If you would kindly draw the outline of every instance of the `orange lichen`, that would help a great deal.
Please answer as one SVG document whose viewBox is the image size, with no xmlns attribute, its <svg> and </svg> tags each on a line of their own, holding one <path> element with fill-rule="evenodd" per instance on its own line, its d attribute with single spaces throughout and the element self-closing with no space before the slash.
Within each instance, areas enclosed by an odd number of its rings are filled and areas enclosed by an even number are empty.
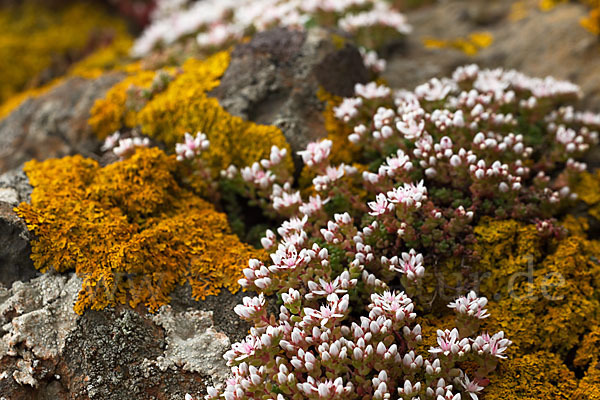
<svg viewBox="0 0 600 400">
<path fill-rule="evenodd" d="M 600 242 L 587 240 L 585 236 L 573 235 L 561 240 L 544 240 L 536 234 L 536 226 L 520 224 L 510 221 L 489 221 L 475 229 L 478 240 L 476 247 L 482 256 L 480 267 L 488 273 L 481 285 L 482 293 L 499 300 L 490 304 L 490 313 L 496 316 L 491 323 L 496 330 L 504 330 L 520 351 L 543 349 L 556 352 L 563 355 L 578 344 L 580 335 L 598 318 L 600 307 L 595 288 L 600 286 L 600 265 L 595 257 L 600 253 Z"/>
<path fill-rule="evenodd" d="M 21 203 L 17 211 L 37 238 L 32 243 L 32 258 L 36 267 L 42 271 L 53 269 L 60 272 L 75 270 L 84 282 L 74 309 L 81 314 L 86 308 L 101 309 L 119 303 L 128 303 L 133 307 L 143 302 L 151 311 L 169 302 L 169 294 L 177 285 L 189 282 L 195 299 L 217 294 L 223 287 L 235 292 L 239 287 L 237 282 L 250 257 L 264 258 L 264 251 L 255 250 L 239 241 L 230 231 L 225 215 L 215 211 L 214 207 L 179 184 L 179 165 L 173 156 L 169 156 L 156 148 L 140 148 L 131 158 L 101 168 L 96 161 L 76 156 L 42 162 L 32 161 L 26 164 L 25 170 L 34 188 L 30 204 Z"/>
</svg>

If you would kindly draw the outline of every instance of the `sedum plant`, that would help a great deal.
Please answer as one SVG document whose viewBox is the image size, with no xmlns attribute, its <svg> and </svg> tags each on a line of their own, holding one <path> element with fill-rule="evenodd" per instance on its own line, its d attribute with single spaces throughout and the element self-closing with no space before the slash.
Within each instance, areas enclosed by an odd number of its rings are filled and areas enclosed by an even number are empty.
<svg viewBox="0 0 600 400">
<path fill-rule="evenodd" d="M 167 0 L 159 0 L 152 16 L 152 21 L 135 43 L 132 51 L 135 56 L 141 57 L 150 53 L 153 49 L 162 45 L 169 45 L 179 40 L 195 36 L 197 47 L 202 50 L 221 48 L 237 42 L 246 35 L 278 26 L 297 28 L 311 27 L 315 25 L 338 28 L 352 34 L 360 44 L 373 48 L 393 37 L 410 33 L 411 29 L 404 16 L 400 13 L 386 0 L 213 0 L 190 2 Z"/>
<path fill-rule="evenodd" d="M 425 271 L 439 272 L 437 265 L 458 257 L 475 262 L 481 259 L 473 230 L 480 221 L 511 219 L 534 225 L 535 236 L 562 238 L 568 233 L 553 219 L 578 199 L 574 190 L 587 166 L 580 161 L 590 147 L 598 142 L 600 116 L 562 105 L 579 97 L 579 88 L 567 82 L 529 77 L 515 71 L 484 70 L 472 65 L 457 69 L 451 78 L 434 79 L 412 91 L 395 91 L 375 83 L 356 86 L 354 97 L 341 100 L 331 111 L 348 133 L 347 140 L 357 148 L 352 165 L 331 162 L 333 142 L 327 139 L 311 144 L 299 154 L 305 166 L 298 183 L 279 166 L 285 151 L 273 146 L 271 156 L 242 169 L 231 167 L 221 173 L 223 179 L 232 181 L 248 199 L 272 217 L 284 221 L 275 232 L 268 230 L 261 243 L 271 254 L 271 263 L 251 260 L 239 284 L 258 293 L 256 297 L 247 297 L 234 311 L 254 325 L 245 341 L 235 344 L 225 356 L 234 376 L 222 387 L 209 389 L 208 399 L 337 399 L 478 399 L 511 343 L 503 331 L 487 332 L 480 324 L 487 316 L 487 299 L 471 291 L 447 304 L 447 312 L 435 304 L 415 303 L 430 282 Z M 280 302 L 279 313 L 271 312 L 266 298 L 276 294 Z M 435 332 L 435 343 L 422 344 L 424 332 Z M 449 308 L 455 312 L 455 324 L 447 325 Z M 420 310 L 438 320 L 419 316 Z"/>
</svg>

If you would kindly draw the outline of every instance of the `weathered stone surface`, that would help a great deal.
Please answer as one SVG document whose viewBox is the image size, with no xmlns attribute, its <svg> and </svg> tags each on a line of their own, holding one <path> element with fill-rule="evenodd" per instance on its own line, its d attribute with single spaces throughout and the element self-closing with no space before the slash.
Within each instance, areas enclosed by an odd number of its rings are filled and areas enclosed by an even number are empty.
<svg viewBox="0 0 600 400">
<path fill-rule="evenodd" d="M 32 192 L 32 188 L 27 177 L 22 168 L 17 168 L 0 175 L 0 201 L 10 204 L 15 206 L 22 202 L 28 202 Z"/>
<path fill-rule="evenodd" d="M 30 258 L 31 249 L 29 243 L 30 235 L 23 221 L 18 218 L 13 208 L 23 201 L 28 201 L 31 194 L 31 187 L 22 169 L 16 169 L 8 172 L 0 176 L 0 283 L 9 286 L 16 281 L 26 281 L 39 274 L 37 273 Z"/>
<path fill-rule="evenodd" d="M 52 157 L 59 157 L 77 153 L 88 154 L 98 148 L 98 142 L 87 123 L 89 112 L 95 100 L 104 96 L 106 91 L 122 78 L 122 74 L 108 74 L 94 80 L 89 80 L 81 78 L 70 78 L 47 93 L 36 98 L 27 99 L 15 110 L 0 122 L 0 173 L 16 168 L 32 158 L 41 159 Z"/>
<path fill-rule="evenodd" d="M 237 45 L 232 54 L 232 60 L 218 88 L 213 91 L 213 95 L 219 99 L 221 105 L 230 113 L 261 124 L 272 124 L 281 128 L 294 152 L 304 149 L 307 144 L 326 135 L 323 124 L 322 110 L 323 104 L 317 99 L 317 91 L 321 85 L 334 94 L 341 95 L 350 95 L 356 82 L 366 82 L 368 74 L 358 50 L 349 46 L 340 50 L 334 46 L 327 31 L 312 29 L 307 33 L 279 28 L 258 34 L 248 43 Z"/>
<path fill-rule="evenodd" d="M 132 309 L 125 306 L 99 311 L 87 311 L 81 316 L 75 314 L 72 308 L 82 281 L 74 275 L 45 274 L 26 283 L 16 282 L 11 289 L 0 288 L 0 372 L 0 393 L 10 400 L 50 399 L 155 400 L 181 400 L 187 392 L 199 397 L 208 385 L 224 381 L 229 371 L 222 356 L 230 347 L 232 339 L 218 328 L 237 316 L 231 311 L 241 295 L 223 294 L 209 299 L 208 303 L 219 304 L 223 321 L 216 321 L 214 312 L 200 310 L 207 307 L 207 303 L 189 300 L 189 287 L 175 292 L 173 302 L 153 315 L 140 308 Z"/>
<path fill-rule="evenodd" d="M 411 88 L 433 77 L 448 76 L 457 66 L 474 63 L 491 68 L 501 67 L 507 69 L 513 68 L 532 76 L 551 76 L 572 81 L 582 87 L 584 105 L 596 110 L 600 108 L 600 43 L 595 36 L 581 27 L 578 22 L 587 12 L 586 6 L 576 3 L 563 3 L 548 12 L 541 12 L 536 1 L 525 1 L 526 16 L 518 21 L 510 18 L 512 1 L 499 0 L 465 0 L 438 3 L 407 13 L 408 22 L 414 27 L 414 32 L 406 38 L 406 44 L 392 53 L 384 76 L 390 85 L 396 88 Z M 490 46 L 471 57 L 453 49 L 426 49 L 423 44 L 423 38 L 454 39 L 483 31 L 491 32 L 495 40 Z"/>
<path fill-rule="evenodd" d="M 30 257 L 31 250 L 29 242 L 30 235 L 23 221 L 19 219 L 13 210 L 14 204 L 4 202 L 0 200 L 0 283 L 9 286 L 16 281 L 27 281 L 38 274 L 34 267 Z"/>
</svg>

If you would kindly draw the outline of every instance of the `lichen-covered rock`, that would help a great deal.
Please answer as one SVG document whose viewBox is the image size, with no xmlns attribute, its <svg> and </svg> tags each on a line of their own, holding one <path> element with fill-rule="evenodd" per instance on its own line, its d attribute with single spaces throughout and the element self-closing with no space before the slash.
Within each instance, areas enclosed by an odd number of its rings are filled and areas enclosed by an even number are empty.
<svg viewBox="0 0 600 400">
<path fill-rule="evenodd" d="M 88 154 L 98 148 L 98 141 L 87 125 L 90 110 L 95 100 L 102 97 L 106 91 L 123 77 L 120 73 L 105 75 L 97 79 L 90 80 L 81 78 L 71 78 L 55 87 L 47 93 L 35 98 L 26 99 L 21 105 L 5 118 L 0 121 L 0 172 L 5 172 L 18 167 L 31 158 L 44 159 L 51 157 L 58 157 L 78 153 Z"/>
<path fill-rule="evenodd" d="M 84 282 L 74 309 L 80 314 L 87 308 L 98 310 L 121 303 L 135 307 L 140 303 L 152 310 L 168 303 L 170 292 L 178 285 L 189 282 L 195 298 L 204 298 L 225 289 L 235 292 L 239 287 L 237 283 L 249 258 L 265 258 L 264 250 L 257 250 L 242 242 L 231 232 L 225 214 L 217 212 L 213 206 L 179 183 L 182 179 L 176 159 L 155 148 L 139 148 L 130 158 L 101 168 L 96 161 L 77 156 L 48 160 L 42 163 L 34 161 L 27 163 L 25 169 L 34 187 L 31 204 L 22 203 L 17 210 L 37 238 L 32 242 L 32 259 L 39 270 L 65 272 L 75 269 Z"/>
<path fill-rule="evenodd" d="M 16 282 L 11 289 L 0 288 L 0 394 L 11 400 L 47 399 L 52 400 L 80 399 L 119 400 L 126 398 L 134 400 L 182 400 L 186 392 L 198 395 L 204 392 L 206 385 L 218 382 L 226 378 L 228 370 L 222 355 L 231 343 L 230 337 L 221 331 L 229 322 L 238 319 L 231 309 L 241 298 L 225 293 L 203 302 L 196 302 L 189 298 L 189 287 L 174 294 L 173 304 L 151 315 L 140 309 L 121 308 L 87 312 L 82 316 L 75 313 L 72 306 L 77 297 L 81 281 L 75 274 L 45 274 L 27 283 Z M 214 308 L 217 303 L 221 308 L 215 312 L 205 310 Z"/>
</svg>

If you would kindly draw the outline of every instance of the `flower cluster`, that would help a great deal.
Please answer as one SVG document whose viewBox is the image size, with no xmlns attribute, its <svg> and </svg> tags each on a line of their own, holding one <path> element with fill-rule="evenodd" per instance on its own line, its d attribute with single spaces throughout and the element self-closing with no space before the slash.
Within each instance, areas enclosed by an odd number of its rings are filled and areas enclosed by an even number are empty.
<svg viewBox="0 0 600 400">
<path fill-rule="evenodd" d="M 181 38 L 196 34 L 196 43 L 201 48 L 219 48 L 242 38 L 245 34 L 265 30 L 274 26 L 287 26 L 297 28 L 302 28 L 312 21 L 316 21 L 321 25 L 335 25 L 349 32 L 369 37 L 373 30 L 384 30 L 389 40 L 390 34 L 406 34 L 412 31 L 404 16 L 393 8 L 384 0 L 314 0 L 310 1 L 294 0 L 212 0 L 197 1 L 191 4 L 176 0 L 160 0 L 158 4 L 151 23 L 134 45 L 133 52 L 135 56 L 144 56 L 160 43 L 171 44 Z M 377 43 L 366 42 L 371 47 Z"/>
<path fill-rule="evenodd" d="M 142 147 L 149 147 L 151 141 L 146 137 L 139 137 L 137 136 L 133 137 L 121 138 L 121 133 L 118 130 L 106 138 L 101 148 L 104 151 L 110 151 L 120 159 L 123 160 L 134 154 L 137 148 Z"/>
<path fill-rule="evenodd" d="M 426 328 L 416 312 L 428 309 L 413 302 L 425 288 L 428 266 L 456 258 L 478 260 L 472 227 L 483 218 L 511 218 L 534 224 L 540 236 L 555 232 L 552 217 L 577 199 L 572 189 L 586 166 L 580 159 L 598 140 L 600 116 L 561 105 L 579 96 L 579 88 L 565 81 L 531 78 L 515 71 L 483 70 L 474 65 L 458 68 L 451 78 L 433 79 L 411 91 L 395 91 L 375 83 L 355 86 L 355 96 L 342 101 L 331 111 L 347 127 L 348 140 L 362 150 L 356 165 L 332 164 L 332 140 L 314 142 L 298 153 L 305 165 L 298 185 L 289 174 L 280 175 L 273 160 L 264 159 L 241 171 L 231 168 L 221 174 L 228 180 L 243 179 L 253 200 L 276 218 L 285 219 L 276 232 L 268 230 L 261 243 L 271 254 L 270 264 L 252 259 L 239 284 L 260 294 L 246 299 L 235 311 L 254 326 L 248 337 L 225 355 L 234 375 L 222 389 L 210 388 L 207 398 L 250 399 L 276 395 L 280 398 L 477 399 L 511 343 L 502 330 L 492 334 L 481 330 L 481 322 L 488 319 L 488 300 L 472 291 L 447 304 L 455 313 L 455 326 L 437 329 L 437 340 L 424 355 L 421 342 Z M 278 315 L 270 315 L 263 296 L 277 295 L 282 303 Z"/>
<path fill-rule="evenodd" d="M 434 79 L 416 88 L 413 92 L 401 91 L 394 93 L 386 87 L 374 84 L 356 85 L 356 96 L 345 99 L 334 111 L 336 117 L 353 128 L 348 140 L 367 151 L 376 151 L 381 159 L 387 156 L 386 162 L 379 164 L 378 172 L 363 172 L 365 185 L 371 185 L 381 193 L 399 181 L 406 181 L 408 176 L 426 178 L 428 187 L 453 189 L 457 193 L 449 199 L 433 199 L 436 205 L 449 202 L 459 204 L 471 212 L 481 209 L 484 213 L 519 218 L 546 217 L 575 197 L 570 187 L 575 174 L 586 168 L 584 164 L 576 161 L 598 140 L 598 115 L 576 112 L 570 107 L 554 108 L 559 104 L 579 96 L 579 89 L 573 84 L 549 78 L 541 79 L 528 77 L 516 71 L 486 70 L 470 65 L 456 70 L 451 79 Z M 397 149 L 397 156 L 388 157 L 389 149 Z M 442 217 L 449 210 L 441 210 Z"/>
<path fill-rule="evenodd" d="M 243 319 L 255 324 L 243 342 L 234 344 L 225 357 L 232 368 L 233 376 L 222 389 L 209 388 L 207 399 L 259 399 L 279 393 L 277 398 L 336 399 L 358 399 L 367 397 L 377 399 L 460 399 L 467 395 L 476 400 L 487 384 L 487 375 L 493 371 L 511 342 L 500 332 L 491 336 L 484 332 L 477 335 L 463 336 L 464 327 L 459 323 L 458 328 L 438 332 L 437 346 L 429 349 L 428 354 L 419 354 L 419 344 L 422 340 L 422 330 L 416 319 L 415 305 L 405 293 L 387 289 L 372 293 L 361 313 L 350 308 L 350 299 L 357 295 L 359 286 L 369 285 L 370 278 L 359 272 L 364 266 L 356 264 L 333 279 L 330 256 L 315 243 L 312 247 L 286 245 L 288 238 L 284 236 L 277 252 L 272 257 L 275 263 L 269 267 L 253 260 L 241 284 L 269 292 L 270 288 L 279 287 L 283 302 L 278 316 L 267 314 L 263 294 L 253 298 L 244 297 L 244 304 L 236 307 L 235 312 Z M 283 276 L 301 268 L 315 275 L 325 274 L 318 282 L 310 280 L 305 284 L 296 280 L 298 290 L 281 284 L 295 279 Z M 480 366 L 475 372 L 465 372 L 459 365 L 467 360 Z M 474 325 L 482 315 L 471 315 Z M 483 304 L 485 298 L 472 300 Z"/>
</svg>

